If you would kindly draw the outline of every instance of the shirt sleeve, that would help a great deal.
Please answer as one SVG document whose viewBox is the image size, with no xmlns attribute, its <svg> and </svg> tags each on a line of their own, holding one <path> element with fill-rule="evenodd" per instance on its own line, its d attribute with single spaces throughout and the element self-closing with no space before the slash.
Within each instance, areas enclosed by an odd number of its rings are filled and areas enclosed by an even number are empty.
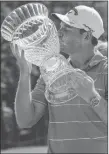
<svg viewBox="0 0 109 154">
<path fill-rule="evenodd" d="M 104 93 L 100 100 L 100 101 L 99 105 L 95 106 L 94 109 L 97 114 L 98 114 L 102 121 L 104 121 L 104 122 L 106 125 L 107 128 L 108 118 L 108 65 L 106 60 L 105 63 L 104 61 L 101 69 L 102 70 L 101 73 L 101 80 L 102 84 L 104 87 Z"/>
<path fill-rule="evenodd" d="M 31 93 L 32 99 L 32 101 L 43 104 L 43 105 L 47 105 L 48 102 L 47 101 L 45 97 L 45 84 L 43 78 L 42 79 L 41 75 L 37 81 L 37 85 L 36 83 L 35 87 Z"/>
<path fill-rule="evenodd" d="M 105 93 L 105 99 L 108 103 L 108 63 L 107 60 L 104 64 L 103 70 L 104 74 L 104 79 Z"/>
</svg>

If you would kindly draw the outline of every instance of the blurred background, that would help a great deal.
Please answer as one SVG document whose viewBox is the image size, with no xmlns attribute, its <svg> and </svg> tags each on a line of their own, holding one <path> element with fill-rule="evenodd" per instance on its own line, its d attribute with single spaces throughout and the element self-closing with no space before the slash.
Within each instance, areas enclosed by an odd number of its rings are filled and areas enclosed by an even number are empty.
<svg viewBox="0 0 109 154">
<path fill-rule="evenodd" d="M 15 147 L 39 146 L 46 146 L 47 144 L 48 119 L 48 110 L 46 113 L 36 125 L 29 129 L 20 129 L 17 125 L 14 112 L 14 103 L 19 77 L 19 69 L 17 65 L 16 60 L 11 51 L 9 42 L 5 41 L 1 36 L 1 149 L 7 149 Z M 102 47 L 100 46 L 101 51 L 104 51 L 105 56 L 107 56 L 107 43 L 103 43 L 107 41 L 108 37 L 108 1 L 38 1 L 41 3 L 45 4 L 47 7 L 49 11 L 49 17 L 53 20 L 54 20 L 52 16 L 51 17 L 51 13 L 55 12 L 64 14 L 68 11 L 73 7 L 79 5 L 84 5 L 88 6 L 93 7 L 99 12 L 103 20 L 104 24 L 105 33 L 103 35 L 100 39 L 99 44 L 103 41 Z M 12 11 L 18 7 L 22 5 L 27 3 L 31 3 L 33 1 L 2 1 L 1 4 L 1 24 L 7 15 Z M 32 72 L 31 75 L 31 89 L 33 89 L 36 83 L 40 73 L 41 72 L 37 71 L 36 66 L 33 66 Z M 55 23 L 58 29 L 59 24 L 58 20 L 55 20 Z"/>
</svg>

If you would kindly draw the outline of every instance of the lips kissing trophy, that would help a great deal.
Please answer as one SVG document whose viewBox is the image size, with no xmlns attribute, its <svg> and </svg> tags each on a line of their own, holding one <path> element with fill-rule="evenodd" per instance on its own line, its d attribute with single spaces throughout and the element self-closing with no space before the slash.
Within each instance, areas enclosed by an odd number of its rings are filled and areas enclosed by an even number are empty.
<svg viewBox="0 0 109 154">
<path fill-rule="evenodd" d="M 52 20 L 48 18 L 48 12 L 47 7 L 40 3 L 29 3 L 20 7 L 19 7 L 10 13 L 5 19 L 2 24 L 1 29 L 1 33 L 4 39 L 18 45 L 19 47 L 20 48 L 24 50 L 26 60 L 31 63 L 35 65 L 39 66 L 41 74 L 46 86 L 45 91 L 45 96 L 48 101 L 54 104 L 64 103 L 69 100 L 73 98 L 76 94 L 76 93 L 72 85 L 72 77 L 75 71 L 71 65 L 70 65 L 65 57 L 60 54 L 60 47 L 58 35 L 57 30 Z M 23 50 L 19 50 L 20 53 Z"/>
</svg>

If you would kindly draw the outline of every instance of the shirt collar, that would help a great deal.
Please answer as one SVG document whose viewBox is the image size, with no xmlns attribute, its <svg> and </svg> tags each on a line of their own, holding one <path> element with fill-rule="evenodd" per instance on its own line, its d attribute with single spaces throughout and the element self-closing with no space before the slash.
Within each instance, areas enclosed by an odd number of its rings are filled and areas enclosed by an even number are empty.
<svg viewBox="0 0 109 154">
<path fill-rule="evenodd" d="M 88 66 L 92 67 L 98 64 L 103 60 L 107 58 L 104 56 L 97 50 L 92 58 L 89 62 Z"/>
<path fill-rule="evenodd" d="M 88 70 L 88 69 L 93 67 L 97 65 L 103 60 L 107 58 L 108 57 L 103 56 L 99 51 L 97 51 L 93 54 L 95 55 L 87 62 L 85 66 L 82 70 Z M 68 61 L 72 64 L 72 63 L 70 59 L 69 57 Z"/>
</svg>

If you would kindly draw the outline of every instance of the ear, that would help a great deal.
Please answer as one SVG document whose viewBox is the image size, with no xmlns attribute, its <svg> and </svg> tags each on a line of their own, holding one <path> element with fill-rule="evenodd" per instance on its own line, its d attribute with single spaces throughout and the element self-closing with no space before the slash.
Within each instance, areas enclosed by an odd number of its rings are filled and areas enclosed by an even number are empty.
<svg viewBox="0 0 109 154">
<path fill-rule="evenodd" d="M 82 36 L 83 40 L 90 40 L 92 35 L 90 31 L 87 31 L 83 33 Z"/>
<path fill-rule="evenodd" d="M 91 32 L 89 30 L 87 33 L 86 31 L 85 38 L 86 40 L 90 40 L 92 36 Z"/>
</svg>

